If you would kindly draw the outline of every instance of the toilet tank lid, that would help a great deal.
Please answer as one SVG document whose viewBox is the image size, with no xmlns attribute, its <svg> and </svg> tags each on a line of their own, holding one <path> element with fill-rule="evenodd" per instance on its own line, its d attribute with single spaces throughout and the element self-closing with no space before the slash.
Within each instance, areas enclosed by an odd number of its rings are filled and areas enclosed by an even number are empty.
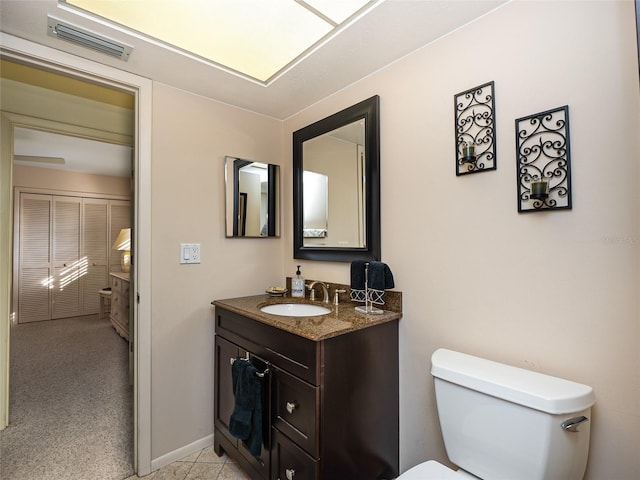
<svg viewBox="0 0 640 480">
<path fill-rule="evenodd" d="M 483 393 L 551 414 L 561 414 L 576 413 L 591 407 L 595 402 L 594 390 L 589 386 L 520 368 L 445 349 L 438 349 L 433 353 L 431 374 L 435 377 Z"/>
</svg>

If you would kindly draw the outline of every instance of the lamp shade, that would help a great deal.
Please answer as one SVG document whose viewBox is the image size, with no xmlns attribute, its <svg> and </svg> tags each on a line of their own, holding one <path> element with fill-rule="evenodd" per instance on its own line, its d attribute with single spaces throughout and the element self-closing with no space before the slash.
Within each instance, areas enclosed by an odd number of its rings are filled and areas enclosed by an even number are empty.
<svg viewBox="0 0 640 480">
<path fill-rule="evenodd" d="M 130 236 L 131 228 L 125 228 L 121 230 L 112 247 L 112 249 L 121 251 L 126 250 L 130 250 L 131 241 L 130 240 Z"/>
<path fill-rule="evenodd" d="M 121 263 L 121 267 L 123 272 L 130 272 L 130 258 L 131 240 L 130 235 L 131 229 L 129 228 L 121 229 L 121 230 L 112 247 L 112 249 L 122 251 Z"/>
</svg>

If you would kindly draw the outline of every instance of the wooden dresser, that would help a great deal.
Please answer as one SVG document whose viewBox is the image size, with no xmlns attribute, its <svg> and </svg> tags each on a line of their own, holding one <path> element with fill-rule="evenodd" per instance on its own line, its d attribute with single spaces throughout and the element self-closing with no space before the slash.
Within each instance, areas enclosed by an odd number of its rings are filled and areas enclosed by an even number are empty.
<svg viewBox="0 0 640 480">
<path fill-rule="evenodd" d="M 112 294 L 111 297 L 111 304 L 110 319 L 113 326 L 118 333 L 128 341 L 129 339 L 129 273 L 119 272 L 110 272 L 110 282 Z"/>
</svg>

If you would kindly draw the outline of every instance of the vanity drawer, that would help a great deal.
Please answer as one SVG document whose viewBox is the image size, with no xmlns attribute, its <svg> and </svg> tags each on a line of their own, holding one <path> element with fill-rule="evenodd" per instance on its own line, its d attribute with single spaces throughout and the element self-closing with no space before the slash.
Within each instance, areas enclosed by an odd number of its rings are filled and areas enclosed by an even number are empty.
<svg viewBox="0 0 640 480">
<path fill-rule="evenodd" d="M 319 384 L 319 375 L 318 370 L 320 351 L 319 343 L 304 338 L 216 306 L 216 333 L 221 335 L 242 347 L 253 352 L 272 364 L 313 384 Z"/>
<path fill-rule="evenodd" d="M 113 318 L 120 319 L 121 315 L 121 300 L 120 296 L 116 295 L 112 295 L 111 302 L 111 309 L 110 316 Z"/>
<path fill-rule="evenodd" d="M 301 380 L 277 368 L 274 373 L 273 384 L 274 391 L 273 398 L 274 420 L 272 424 L 315 458 L 319 455 L 318 449 L 319 419 L 318 411 L 320 389 Z"/>
<path fill-rule="evenodd" d="M 274 428 L 272 441 L 271 476 L 272 480 L 315 480 L 319 479 L 319 461 L 311 457 L 294 443 L 290 441 L 287 437 Z"/>
<path fill-rule="evenodd" d="M 124 306 L 128 306 L 129 294 L 129 282 L 114 276 L 111 277 L 112 303 L 116 298 L 120 298 L 120 302 L 127 302 L 122 304 Z"/>
<path fill-rule="evenodd" d="M 116 308 L 129 308 L 129 297 L 128 293 L 123 293 L 117 290 L 112 290 L 112 296 L 111 300 L 112 304 L 112 309 L 115 305 Z"/>
<path fill-rule="evenodd" d="M 119 278 L 114 276 L 111 276 L 111 287 L 113 291 L 117 291 L 120 292 L 121 290 L 123 281 Z"/>
</svg>

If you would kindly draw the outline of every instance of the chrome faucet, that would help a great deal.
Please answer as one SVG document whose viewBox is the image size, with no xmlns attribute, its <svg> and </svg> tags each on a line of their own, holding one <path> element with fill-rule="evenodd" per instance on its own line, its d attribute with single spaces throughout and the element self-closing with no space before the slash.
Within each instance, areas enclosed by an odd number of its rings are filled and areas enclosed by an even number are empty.
<svg viewBox="0 0 640 480">
<path fill-rule="evenodd" d="M 306 286 L 310 291 L 309 301 L 315 301 L 315 292 L 314 288 L 317 283 L 321 286 L 323 293 L 323 303 L 330 303 L 328 286 L 324 283 L 320 281 L 314 281 Z"/>
</svg>

